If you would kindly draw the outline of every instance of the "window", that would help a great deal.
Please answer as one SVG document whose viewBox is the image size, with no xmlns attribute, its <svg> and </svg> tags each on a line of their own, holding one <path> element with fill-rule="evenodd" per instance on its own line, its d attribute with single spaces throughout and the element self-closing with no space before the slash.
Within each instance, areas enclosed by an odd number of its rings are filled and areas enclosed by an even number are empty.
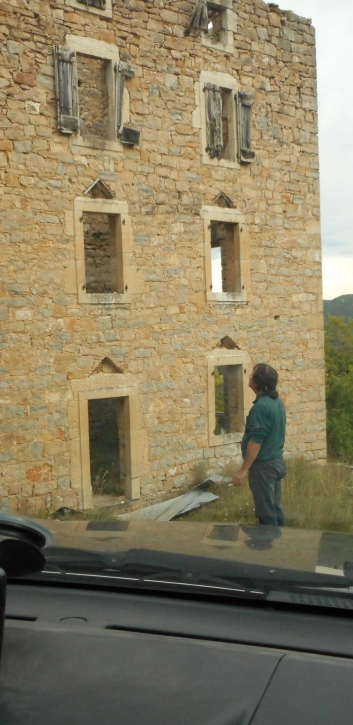
<svg viewBox="0 0 353 725">
<path fill-rule="evenodd" d="M 215 391 L 215 424 L 214 435 L 224 435 L 241 431 L 243 420 L 239 418 L 240 407 L 239 392 L 240 382 L 242 374 L 242 365 L 216 365 L 213 372 Z"/>
<path fill-rule="evenodd" d="M 82 212 L 84 236 L 85 270 L 85 289 L 87 293 L 106 293 L 119 292 L 123 294 L 124 289 L 118 284 L 122 277 L 121 271 L 122 265 L 121 254 L 118 254 L 121 243 L 117 244 L 117 238 L 121 236 L 121 228 L 120 217 L 112 214 L 104 214 L 97 212 Z"/>
<path fill-rule="evenodd" d="M 109 97 L 107 79 L 109 68 L 109 61 L 100 58 L 77 54 L 77 61 L 78 89 L 78 107 L 79 129 L 80 134 L 84 139 L 97 138 L 109 139 Z"/>
<path fill-rule="evenodd" d="M 202 33 L 202 44 L 225 53 L 234 53 L 234 34 L 237 30 L 237 17 L 233 9 L 233 5 L 232 0 L 222 0 L 222 3 L 207 2 L 207 28 Z"/>
<path fill-rule="evenodd" d="M 212 291 L 216 293 L 221 292 L 231 293 L 234 292 L 241 292 L 241 282 L 239 272 L 239 266 L 236 262 L 238 255 L 237 253 L 239 226 L 232 223 L 219 221 L 211 221 L 211 255 Z"/>
<path fill-rule="evenodd" d="M 250 399 L 248 387 L 248 375 L 250 371 L 250 360 L 248 355 L 240 350 L 214 349 L 208 356 L 208 404 L 209 438 L 210 445 L 217 445 L 237 442 L 241 440 L 245 424 L 245 416 L 250 404 Z"/>
<path fill-rule="evenodd" d="M 129 291 L 129 277 L 130 267 L 129 258 L 131 238 L 130 218 L 127 213 L 127 204 L 110 199 L 103 199 L 79 197 L 75 201 L 75 231 L 78 298 L 79 303 L 101 304 L 128 303 L 132 300 Z"/>
<path fill-rule="evenodd" d="M 66 0 L 66 4 L 76 9 L 81 10 L 95 14 L 101 17 L 112 18 L 112 0 Z"/>
<path fill-rule="evenodd" d="M 71 426 L 71 444 L 72 466 L 71 476 L 74 486 L 79 490 L 80 508 L 85 509 L 92 508 L 92 493 L 99 492 L 104 493 L 104 485 L 112 493 L 124 495 L 130 499 L 140 498 L 140 453 L 142 434 L 138 429 L 137 408 L 137 386 L 134 375 L 110 371 L 119 369 L 108 360 L 111 365 L 100 365 L 89 377 L 72 381 Z"/>
<path fill-rule="evenodd" d="M 253 103 L 253 94 L 237 91 L 237 81 L 231 76 L 224 73 L 202 71 L 199 81 L 195 83 L 195 94 L 196 106 L 193 116 L 193 126 L 201 130 L 200 138 L 202 159 L 203 163 L 234 168 L 239 168 L 241 163 L 250 163 L 255 159 L 255 154 L 252 148 L 251 133 L 251 111 Z"/>
<path fill-rule="evenodd" d="M 73 36 L 66 36 L 67 46 L 55 46 L 54 50 L 58 119 L 58 128 L 61 133 L 71 135 L 73 145 L 111 150 L 121 150 L 123 144 L 134 145 L 139 143 L 139 130 L 129 127 L 129 96 L 126 80 L 135 76 L 134 70 L 130 65 L 119 61 L 118 48 L 114 45 L 100 41 Z"/>
<path fill-rule="evenodd" d="M 248 230 L 244 223 L 244 218 L 237 210 L 212 206 L 208 207 L 204 206 L 201 210 L 201 217 L 204 223 L 205 276 L 206 282 L 206 297 L 209 302 L 243 303 L 247 302 L 247 295 L 250 289 L 250 272 Z"/>
<path fill-rule="evenodd" d="M 237 157 L 237 124 L 235 95 L 237 91 L 237 81 L 231 76 L 224 73 L 201 71 L 200 80 L 195 85 L 196 106 L 193 118 L 193 125 L 201 130 L 200 140 L 203 163 L 234 168 L 239 168 Z"/>
</svg>

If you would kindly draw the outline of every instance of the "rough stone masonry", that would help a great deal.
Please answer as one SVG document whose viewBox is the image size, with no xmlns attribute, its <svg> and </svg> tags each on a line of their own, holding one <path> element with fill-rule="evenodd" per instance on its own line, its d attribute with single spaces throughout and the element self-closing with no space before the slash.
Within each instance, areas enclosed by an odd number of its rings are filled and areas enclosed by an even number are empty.
<svg viewBox="0 0 353 725">
<path fill-rule="evenodd" d="M 91 507 L 87 403 L 91 398 L 123 397 L 127 463 L 126 496 L 148 499 L 188 484 L 201 462 L 212 472 L 240 454 L 241 428 L 250 400 L 246 384 L 252 363 L 266 360 L 277 369 L 288 414 L 287 454 L 322 460 L 326 457 L 315 44 L 315 33 L 310 21 L 261 0 L 221 0 L 208 8 L 210 20 L 199 29 L 196 21 L 185 36 L 194 5 L 186 0 L 70 0 L 8 0 L 0 3 L 1 322 L 1 394 L 0 505 L 31 515 L 43 509 Z M 104 254 L 116 279 L 115 292 L 90 293 L 85 287 L 85 213 L 109 215 L 110 250 Z M 215 436 L 213 365 L 239 365 L 240 428 Z M 213 292 L 210 230 L 211 221 L 234 225 L 235 288 Z M 219 341 L 227 335 L 236 345 L 226 350 Z"/>
</svg>

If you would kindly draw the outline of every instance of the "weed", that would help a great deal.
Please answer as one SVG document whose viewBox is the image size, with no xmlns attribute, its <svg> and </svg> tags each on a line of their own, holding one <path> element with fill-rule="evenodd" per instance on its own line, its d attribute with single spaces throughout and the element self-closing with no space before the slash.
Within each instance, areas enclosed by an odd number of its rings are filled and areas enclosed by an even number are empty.
<svg viewBox="0 0 353 725">
<path fill-rule="evenodd" d="M 299 458 L 287 460 L 288 474 L 283 483 L 283 503 L 288 525 L 296 528 L 317 529 L 332 531 L 353 532 L 353 476 L 352 471 L 336 463 L 323 466 Z M 219 485 L 212 486 L 212 491 L 220 497 L 217 501 L 189 515 L 188 520 L 217 522 L 256 522 L 252 495 L 245 481 L 242 487 Z M 231 464 L 221 471 L 223 475 L 233 475 L 235 466 Z"/>
<path fill-rule="evenodd" d="M 208 467 L 206 461 L 200 461 L 194 468 L 192 472 L 192 484 L 197 485 L 204 482 L 207 478 L 208 472 Z"/>
</svg>

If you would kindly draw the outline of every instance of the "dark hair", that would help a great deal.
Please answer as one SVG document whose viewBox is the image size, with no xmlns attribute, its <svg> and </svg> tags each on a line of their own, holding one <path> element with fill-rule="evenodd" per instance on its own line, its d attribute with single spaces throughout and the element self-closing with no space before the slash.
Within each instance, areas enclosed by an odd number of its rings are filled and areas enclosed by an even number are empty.
<svg viewBox="0 0 353 725">
<path fill-rule="evenodd" d="M 253 374 L 253 382 L 260 392 L 265 394 L 274 399 L 278 399 L 278 393 L 276 389 L 278 381 L 278 375 L 275 369 L 270 366 L 266 364 L 260 363 L 255 366 Z"/>
</svg>

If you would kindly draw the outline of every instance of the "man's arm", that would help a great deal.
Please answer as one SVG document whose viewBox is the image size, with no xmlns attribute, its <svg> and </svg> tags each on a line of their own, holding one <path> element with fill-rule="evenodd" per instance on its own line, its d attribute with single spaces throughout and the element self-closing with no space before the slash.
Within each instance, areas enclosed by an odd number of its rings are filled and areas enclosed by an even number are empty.
<svg viewBox="0 0 353 725">
<path fill-rule="evenodd" d="M 240 469 L 233 477 L 232 482 L 236 485 L 241 485 L 243 480 L 246 476 L 250 467 L 257 457 L 261 447 L 261 444 L 256 443 L 250 440 L 247 446 L 246 453 L 243 463 Z"/>
</svg>

